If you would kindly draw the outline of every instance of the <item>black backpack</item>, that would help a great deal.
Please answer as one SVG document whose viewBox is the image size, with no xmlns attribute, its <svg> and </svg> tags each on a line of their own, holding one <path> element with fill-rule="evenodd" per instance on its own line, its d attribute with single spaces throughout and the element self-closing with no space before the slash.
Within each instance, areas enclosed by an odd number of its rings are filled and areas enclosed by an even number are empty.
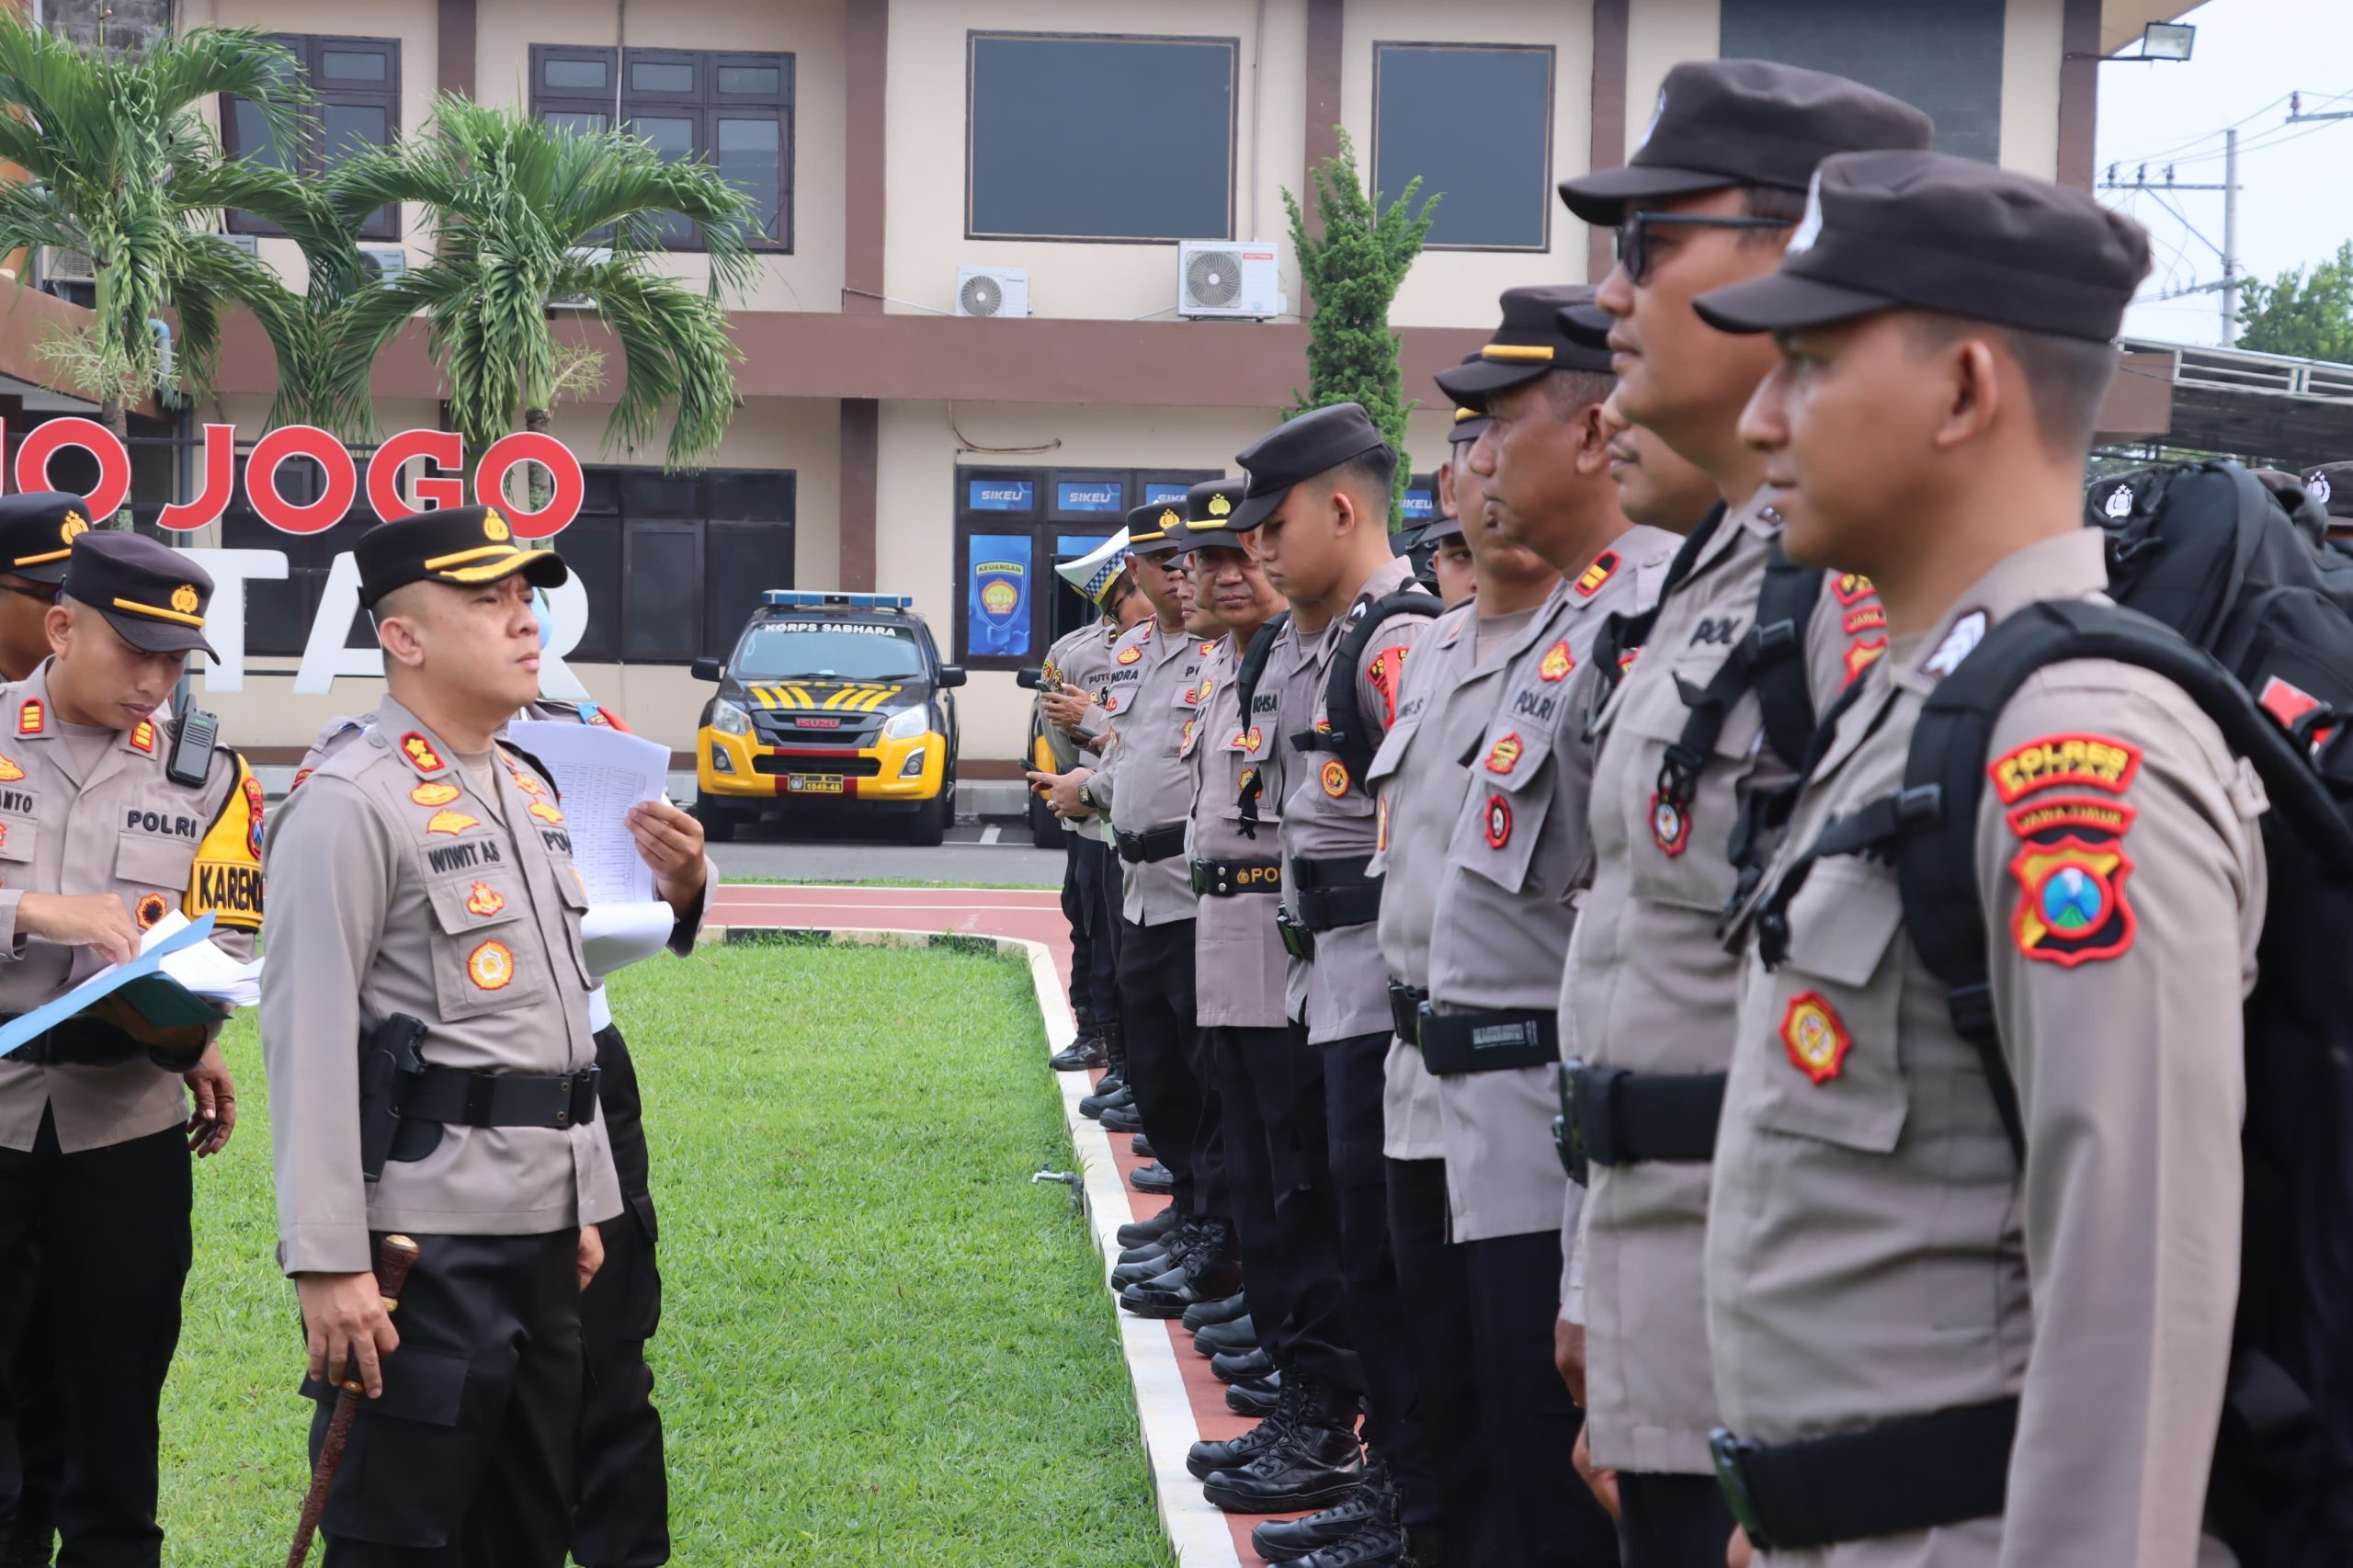
<svg viewBox="0 0 2353 1568">
<path fill-rule="evenodd" d="M 1236 687 L 1241 724 L 1245 732 L 1252 728 L 1256 693 L 1274 646 L 1291 616 L 1286 609 L 1261 625 L 1244 651 L 1237 672 Z M 1245 838 L 1255 839 L 1259 819 L 1258 803 L 1263 792 L 1263 780 L 1258 768 L 1246 769 L 1239 796 L 1239 829 Z"/>
<path fill-rule="evenodd" d="M 1437 596 L 1415 585 L 1377 599 L 1361 599 L 1350 609 L 1348 620 L 1326 674 L 1324 704 L 1325 728 L 1297 731 L 1288 739 L 1294 751 L 1328 753 L 1343 763 L 1352 782 L 1361 785 L 1381 740 L 1362 713 L 1357 692 L 1357 674 L 1380 626 L 1401 613 L 1435 617 L 1444 611 Z M 1392 710 L 1396 693 L 1389 693 Z"/>
<path fill-rule="evenodd" d="M 1896 865 L 1905 924 L 1926 966 L 1950 988 L 1954 1026 L 1977 1047 L 2014 1152 L 2025 1153 L 2015 1088 L 1998 1041 L 1987 978 L 1986 921 L 1975 872 L 1974 833 L 1995 721 L 2034 671 L 2065 659 L 2103 658 L 2152 669 L 2190 695 L 2263 778 L 2273 806 L 2263 821 L 2269 890 L 2256 986 L 2245 1002 L 2245 1215 L 2238 1320 L 2209 1502 L 2209 1520 L 2246 1568 L 2319 1568 L 2353 1562 L 2353 972 L 2343 949 L 2353 926 L 2353 757 L 2339 716 L 2353 715 L 2353 617 L 2322 551 L 2261 484 L 2236 464 L 2207 463 L 2155 470 L 2093 486 L 2087 510 L 2106 533 L 2113 605 L 2081 600 L 2039 603 L 1992 626 L 1926 700 L 1909 746 L 1903 789 L 1834 822 L 1790 868 L 1760 917 L 1759 942 L 1773 958 L 1774 921 L 1815 860 L 1836 853 L 1876 855 Z"/>
</svg>

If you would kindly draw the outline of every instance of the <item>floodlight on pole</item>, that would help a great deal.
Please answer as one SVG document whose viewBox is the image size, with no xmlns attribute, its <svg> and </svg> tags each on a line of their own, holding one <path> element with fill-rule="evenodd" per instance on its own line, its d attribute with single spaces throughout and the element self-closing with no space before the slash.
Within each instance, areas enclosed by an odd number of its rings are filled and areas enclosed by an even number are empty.
<svg viewBox="0 0 2353 1568">
<path fill-rule="evenodd" d="M 2141 41 L 2141 51 L 2133 55 L 2103 55 L 2072 52 L 2063 57 L 2070 60 L 2091 59 L 2104 62 L 2187 62 L 2191 59 L 2197 28 L 2192 24 L 2151 22 L 2145 26 Z"/>
</svg>

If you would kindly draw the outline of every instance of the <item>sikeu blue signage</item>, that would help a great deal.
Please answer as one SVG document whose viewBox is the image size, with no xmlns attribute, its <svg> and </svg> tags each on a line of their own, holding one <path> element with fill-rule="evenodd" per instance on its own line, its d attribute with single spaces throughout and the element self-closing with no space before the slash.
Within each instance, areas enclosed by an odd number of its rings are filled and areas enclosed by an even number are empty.
<svg viewBox="0 0 2353 1568">
<path fill-rule="evenodd" d="M 1032 482 L 1000 479 L 974 479 L 969 482 L 969 506 L 971 510 L 1027 512 L 1034 509 L 1034 486 Z"/>
<path fill-rule="evenodd" d="M 1427 522 L 1435 516 L 1433 493 L 1429 490 L 1417 487 L 1408 489 L 1404 494 L 1402 509 L 1404 518 L 1408 524 Z"/>
<path fill-rule="evenodd" d="M 1057 485 L 1057 509 L 1065 512 L 1091 512 L 1113 513 L 1124 511 L 1123 486 L 1119 481 L 1063 481 Z"/>
</svg>

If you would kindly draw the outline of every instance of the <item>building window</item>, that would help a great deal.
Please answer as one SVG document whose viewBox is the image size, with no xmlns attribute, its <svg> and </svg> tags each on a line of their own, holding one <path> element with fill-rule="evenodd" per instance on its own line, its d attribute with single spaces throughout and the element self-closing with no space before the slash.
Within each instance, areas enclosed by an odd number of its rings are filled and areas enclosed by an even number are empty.
<svg viewBox="0 0 2353 1568">
<path fill-rule="evenodd" d="M 670 474 L 643 467 L 587 467 L 583 512 L 554 543 L 587 590 L 588 626 L 570 659 L 576 663 L 682 664 L 700 656 L 725 658 L 766 590 L 793 587 L 797 476 L 790 471 L 715 469 L 691 474 Z"/>
<path fill-rule="evenodd" d="M 1933 146 L 1942 152 L 1994 163 L 2000 155 L 2006 0 L 1955 0 L 1933 6 L 1888 6 L 1881 0 L 1722 0 L 1720 52 L 1723 57 L 1765 59 L 1843 74 L 1904 100 L 1929 114 L 1935 123 Z"/>
<path fill-rule="evenodd" d="M 1407 43 L 1375 44 L 1373 186 L 1392 200 L 1417 176 L 1423 180 L 1422 196 L 1440 194 L 1426 249 L 1548 250 L 1553 191 L 1552 167 L 1554 55 L 1552 48 Z"/>
<path fill-rule="evenodd" d="M 303 35 L 273 35 L 273 40 L 289 51 L 315 100 L 298 108 L 299 145 L 280 147 L 256 106 L 244 98 L 224 95 L 221 108 L 222 142 L 228 153 L 316 177 L 358 149 L 388 147 L 397 136 L 400 125 L 400 47 L 398 40 Z M 388 206 L 372 214 L 359 231 L 362 240 L 397 241 L 401 237 L 398 207 Z M 282 232 L 274 224 L 251 213 L 232 211 L 226 216 L 231 232 L 274 234 Z"/>
<path fill-rule="evenodd" d="M 751 198 L 756 217 L 756 248 L 790 252 L 795 59 L 792 54 L 710 51 L 533 45 L 531 112 L 545 122 L 582 131 L 603 131 L 617 123 L 649 141 L 665 160 L 703 162 Z M 704 244 L 696 225 L 673 213 L 665 223 L 663 241 L 672 250 L 701 250 Z"/>
<path fill-rule="evenodd" d="M 1170 502 L 1181 515 L 1186 489 L 1201 480 L 1217 477 L 1216 471 L 1038 470 L 956 468 L 955 647 L 960 664 L 983 669 L 1013 669 L 1041 663 L 1048 646 L 1096 616 L 1090 606 L 1053 574 L 1056 562 L 1085 556 L 1120 530 L 1127 508 L 1143 503 Z"/>
<path fill-rule="evenodd" d="M 991 33 L 968 33 L 967 235 L 972 238 L 1142 242 L 1233 238 L 1236 87 L 1238 40 Z"/>
</svg>

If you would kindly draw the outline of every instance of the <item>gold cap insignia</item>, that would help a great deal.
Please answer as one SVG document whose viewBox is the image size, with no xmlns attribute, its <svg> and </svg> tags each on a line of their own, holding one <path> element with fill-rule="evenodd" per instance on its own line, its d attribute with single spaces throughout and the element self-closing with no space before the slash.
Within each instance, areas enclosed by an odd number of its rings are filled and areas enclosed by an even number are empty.
<svg viewBox="0 0 2353 1568">
<path fill-rule="evenodd" d="M 511 528 L 496 508 L 486 509 L 483 525 L 484 537 L 492 541 L 503 543 L 508 541 L 511 536 Z"/>
<path fill-rule="evenodd" d="M 192 585 L 183 584 L 174 590 L 170 600 L 173 609 L 184 615 L 193 614 L 199 608 L 199 597 Z"/>
<path fill-rule="evenodd" d="M 1158 520 L 1164 530 L 1177 527 L 1181 521 L 1178 516 L 1173 509 L 1165 510 Z"/>
<path fill-rule="evenodd" d="M 62 522 L 60 535 L 62 540 L 68 543 L 80 535 L 88 531 L 89 524 L 76 511 L 69 510 Z"/>
<path fill-rule="evenodd" d="M 1221 494 L 1212 495 L 1207 505 L 1207 510 L 1211 516 L 1222 517 L 1229 515 L 1233 509 L 1232 505 L 1224 495 Z"/>
</svg>

